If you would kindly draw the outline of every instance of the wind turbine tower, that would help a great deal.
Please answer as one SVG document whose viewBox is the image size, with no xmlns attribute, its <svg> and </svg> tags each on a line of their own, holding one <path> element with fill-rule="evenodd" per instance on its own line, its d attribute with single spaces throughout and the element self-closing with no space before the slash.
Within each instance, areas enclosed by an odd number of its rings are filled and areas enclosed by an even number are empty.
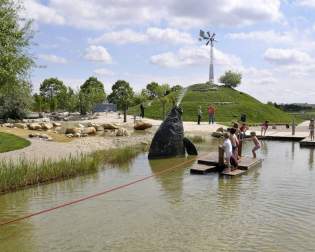
<svg viewBox="0 0 315 252">
<path fill-rule="evenodd" d="M 206 32 L 202 30 L 200 30 L 199 39 L 199 41 L 201 41 L 205 40 L 206 41 L 206 45 L 207 47 L 210 43 L 210 58 L 209 75 L 209 83 L 214 83 L 214 69 L 213 65 L 214 57 L 213 49 L 214 45 L 214 42 L 218 42 L 215 39 L 215 35 L 217 34 L 213 33 L 212 34 L 208 31 Z"/>
</svg>

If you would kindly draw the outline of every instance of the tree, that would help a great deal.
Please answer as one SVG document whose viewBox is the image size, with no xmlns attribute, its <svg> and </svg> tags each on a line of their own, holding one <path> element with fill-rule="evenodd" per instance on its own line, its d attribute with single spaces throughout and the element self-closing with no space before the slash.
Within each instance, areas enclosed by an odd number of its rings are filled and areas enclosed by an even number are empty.
<svg viewBox="0 0 315 252">
<path fill-rule="evenodd" d="M 83 85 L 80 86 L 79 98 L 80 102 L 80 106 L 81 114 L 85 114 L 92 111 L 96 104 L 100 103 L 105 101 L 106 95 L 105 90 L 104 92 L 104 87 L 103 83 L 99 81 L 96 77 L 90 77 L 85 81 Z"/>
<path fill-rule="evenodd" d="M 127 113 L 128 107 L 132 104 L 133 100 L 134 94 L 132 87 L 130 87 L 129 83 L 123 80 L 118 80 L 112 87 L 112 93 L 108 96 L 108 100 L 111 102 L 116 104 L 118 108 L 119 109 L 123 110 L 124 114 L 124 122 L 128 121 L 127 120 Z"/>
<path fill-rule="evenodd" d="M 49 103 L 51 113 L 57 109 L 59 109 L 63 110 L 66 108 L 67 96 L 67 88 L 62 81 L 56 78 L 48 78 L 43 81 L 40 86 L 40 94 L 45 102 Z"/>
<path fill-rule="evenodd" d="M 147 84 L 146 88 L 148 92 L 149 98 L 152 99 L 156 98 L 157 96 L 157 89 L 159 86 L 160 85 L 156 82 L 152 82 L 148 84 Z"/>
<path fill-rule="evenodd" d="M 22 118 L 30 107 L 32 102 L 31 95 L 31 87 L 28 81 L 28 75 L 29 71 L 34 64 L 33 60 L 28 53 L 28 48 L 33 34 L 31 28 L 31 22 L 26 20 L 26 21 L 21 22 L 19 15 L 21 7 L 14 0 L 1 0 L 0 3 L 0 79 L 0 102 L 1 116 L 5 118 Z"/>
<path fill-rule="evenodd" d="M 181 90 L 184 88 L 180 85 L 175 85 L 171 87 L 171 91 L 173 92 L 176 92 Z"/>
<path fill-rule="evenodd" d="M 227 71 L 226 70 L 225 74 L 220 77 L 220 82 L 225 84 L 225 86 L 233 88 L 237 87 L 241 82 L 242 77 L 241 73 L 236 72 L 232 72 L 231 70 Z"/>
<path fill-rule="evenodd" d="M 78 111 L 80 107 L 79 92 L 75 92 L 71 87 L 68 87 L 67 96 L 67 100 L 66 107 L 67 111 L 72 112 Z"/>
</svg>

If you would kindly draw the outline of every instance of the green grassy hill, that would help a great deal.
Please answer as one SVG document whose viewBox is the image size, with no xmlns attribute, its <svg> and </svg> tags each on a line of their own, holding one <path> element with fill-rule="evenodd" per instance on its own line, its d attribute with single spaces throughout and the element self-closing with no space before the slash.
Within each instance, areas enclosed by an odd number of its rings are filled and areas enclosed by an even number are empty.
<svg viewBox="0 0 315 252">
<path fill-rule="evenodd" d="M 216 108 L 216 121 L 227 123 L 233 121 L 239 120 L 241 114 L 246 114 L 248 123 L 260 123 L 266 120 L 268 120 L 273 123 L 287 123 L 291 122 L 292 118 L 289 114 L 278 109 L 271 105 L 267 105 L 246 94 L 233 89 L 221 86 L 211 86 L 207 84 L 196 84 L 189 87 L 180 105 L 183 109 L 183 121 L 197 121 L 197 112 L 199 105 L 202 107 L 203 114 L 202 121 L 207 121 L 208 117 L 207 112 L 207 108 L 209 104 L 213 104 Z M 156 100 L 145 103 L 145 117 L 148 117 L 156 119 L 161 119 L 162 115 L 162 105 Z M 129 110 L 129 114 L 139 114 L 139 106 L 135 106 Z M 168 102 L 166 112 L 173 106 Z"/>
</svg>

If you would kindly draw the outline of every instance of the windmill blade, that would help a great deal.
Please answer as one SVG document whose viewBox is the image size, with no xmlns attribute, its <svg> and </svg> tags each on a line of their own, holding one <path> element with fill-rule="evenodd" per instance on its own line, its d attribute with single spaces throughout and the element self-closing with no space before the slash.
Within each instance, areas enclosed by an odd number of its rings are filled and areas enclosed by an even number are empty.
<svg viewBox="0 0 315 252">
<path fill-rule="evenodd" d="M 200 30 L 200 34 L 199 32 L 200 37 L 205 38 L 205 32 L 202 30 Z"/>
<path fill-rule="evenodd" d="M 206 46 L 208 46 L 210 42 L 210 40 L 208 40 L 206 44 Z"/>
<path fill-rule="evenodd" d="M 215 39 L 214 38 L 216 34 L 214 32 L 213 35 L 212 34 L 211 39 Z"/>
<path fill-rule="evenodd" d="M 211 36 L 211 33 L 208 31 L 207 33 L 210 39 Z"/>
</svg>

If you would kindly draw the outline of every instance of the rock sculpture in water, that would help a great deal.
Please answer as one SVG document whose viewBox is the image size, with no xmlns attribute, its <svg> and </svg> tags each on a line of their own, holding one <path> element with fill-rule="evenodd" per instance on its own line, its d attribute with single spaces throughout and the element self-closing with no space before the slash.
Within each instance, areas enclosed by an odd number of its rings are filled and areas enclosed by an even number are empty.
<svg viewBox="0 0 315 252">
<path fill-rule="evenodd" d="M 197 151 L 194 145 L 186 138 L 184 138 L 184 133 L 183 124 L 181 119 L 182 109 L 176 105 L 172 109 L 165 120 L 160 126 L 155 135 L 152 141 L 149 152 L 149 159 L 154 159 L 181 156 L 185 155 L 187 149 L 188 155 L 198 155 Z"/>
</svg>

